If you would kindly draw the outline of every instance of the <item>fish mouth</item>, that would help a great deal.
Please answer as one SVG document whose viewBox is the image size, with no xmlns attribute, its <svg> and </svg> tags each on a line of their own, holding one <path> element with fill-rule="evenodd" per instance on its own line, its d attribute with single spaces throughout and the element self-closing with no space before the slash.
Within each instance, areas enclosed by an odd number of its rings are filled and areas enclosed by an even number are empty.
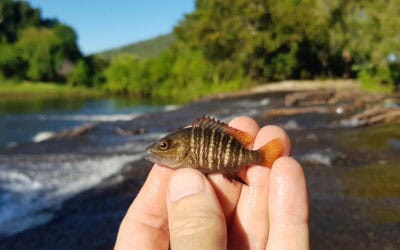
<svg viewBox="0 0 400 250">
<path fill-rule="evenodd" d="M 160 162 L 159 156 L 158 158 L 153 152 L 152 147 L 153 146 L 150 146 L 146 148 L 145 151 L 146 152 L 145 159 L 151 162 L 156 163 Z"/>
<path fill-rule="evenodd" d="M 145 157 L 145 159 L 149 161 L 154 163 L 158 163 L 160 162 L 159 158 L 154 155 L 150 154 L 147 154 Z"/>
</svg>

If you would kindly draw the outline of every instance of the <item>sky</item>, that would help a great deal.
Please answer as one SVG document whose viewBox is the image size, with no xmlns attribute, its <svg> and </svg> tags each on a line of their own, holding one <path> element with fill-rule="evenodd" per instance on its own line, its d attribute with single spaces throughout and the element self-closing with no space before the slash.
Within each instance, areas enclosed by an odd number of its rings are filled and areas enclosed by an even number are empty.
<svg viewBox="0 0 400 250">
<path fill-rule="evenodd" d="M 163 34 L 169 33 L 178 22 L 183 19 L 184 15 L 194 10 L 194 0 L 27 0 L 33 7 L 41 9 L 43 18 L 56 18 L 61 22 L 66 24 L 72 26 L 78 35 L 78 43 L 83 54 L 89 54 L 126 45 L 130 43 L 145 40 Z"/>
</svg>

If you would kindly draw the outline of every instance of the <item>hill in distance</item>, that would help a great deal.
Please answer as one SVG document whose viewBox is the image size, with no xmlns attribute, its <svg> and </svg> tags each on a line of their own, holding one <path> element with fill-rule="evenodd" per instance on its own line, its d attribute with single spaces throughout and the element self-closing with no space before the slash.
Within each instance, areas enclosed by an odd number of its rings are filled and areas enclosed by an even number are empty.
<svg viewBox="0 0 400 250">
<path fill-rule="evenodd" d="M 168 47 L 176 38 L 171 34 L 167 34 L 165 35 L 161 35 L 154 38 L 134 43 L 121 47 L 108 50 L 95 54 L 97 56 L 109 59 L 116 55 L 124 53 L 133 54 L 141 58 L 148 58 L 153 57 L 158 55 Z"/>
</svg>

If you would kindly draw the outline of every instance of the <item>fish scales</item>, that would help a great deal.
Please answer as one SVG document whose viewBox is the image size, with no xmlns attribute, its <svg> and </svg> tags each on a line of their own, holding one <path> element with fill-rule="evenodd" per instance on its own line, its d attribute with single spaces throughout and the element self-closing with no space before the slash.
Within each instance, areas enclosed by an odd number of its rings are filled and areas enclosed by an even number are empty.
<svg viewBox="0 0 400 250">
<path fill-rule="evenodd" d="M 280 139 L 273 140 L 262 147 L 258 150 L 248 150 L 245 146 L 252 142 L 253 138 L 245 132 L 230 127 L 226 124 L 206 117 L 196 119 L 193 123 L 191 127 L 187 127 L 170 134 L 148 147 L 146 150 L 149 154 L 148 159 L 154 162 L 157 162 L 173 168 L 190 167 L 195 168 L 205 173 L 221 173 L 234 178 L 239 172 L 241 167 L 252 164 L 262 165 L 267 167 L 271 167 L 274 160 L 282 155 L 283 149 L 282 143 Z"/>
<path fill-rule="evenodd" d="M 244 149 L 243 145 L 233 137 L 217 130 L 216 128 L 209 129 L 209 128 L 196 127 L 190 131 L 191 135 L 195 138 L 192 146 L 195 148 L 190 150 L 190 152 L 196 154 L 190 158 L 195 159 L 193 163 L 197 169 L 201 169 L 206 172 L 216 172 L 219 170 L 223 169 L 223 171 L 232 172 L 227 168 L 233 168 L 234 171 L 237 166 L 241 166 L 246 163 L 249 157 L 242 157 L 247 154 L 251 154 L 252 152 Z"/>
<path fill-rule="evenodd" d="M 201 137 L 202 130 L 199 128 L 195 128 L 195 135 L 196 141 L 195 148 L 196 156 L 194 156 L 195 162 L 193 162 L 193 164 L 198 165 L 200 162 L 201 155 L 200 153 L 201 147 L 198 146 L 200 145 L 202 136 Z"/>
<path fill-rule="evenodd" d="M 224 134 L 222 133 L 220 134 L 219 135 L 218 142 L 217 153 L 218 157 L 217 155 L 217 165 L 216 163 L 217 169 L 219 169 L 221 168 L 222 150 L 223 146 L 223 142 Z"/>
<path fill-rule="evenodd" d="M 221 166 L 221 157 L 224 157 L 224 152 L 221 153 L 221 150 L 226 150 L 226 145 L 224 145 L 223 137 L 222 133 L 215 129 L 201 128 L 195 128 L 194 131 L 195 137 L 197 137 L 197 143 L 194 144 L 195 149 L 190 152 L 196 152 L 197 157 L 192 157 L 196 159 L 194 163 L 196 166 L 196 168 L 203 169 L 208 172 L 211 172 L 219 169 L 222 167 L 226 167 L 225 165 Z M 218 145 L 218 147 L 215 146 Z"/>
<path fill-rule="evenodd" d="M 217 171 L 224 168 L 223 164 L 224 151 L 226 147 L 226 146 L 224 143 L 224 138 L 226 138 L 225 134 L 217 131 L 215 133 L 215 144 L 217 145 L 214 151 L 213 155 L 216 155 L 212 158 L 214 158 L 214 164 L 215 168 Z"/>
<path fill-rule="evenodd" d="M 206 138 L 205 144 L 204 142 L 203 148 L 204 152 L 205 152 L 203 160 L 204 164 L 203 165 L 209 169 L 212 170 L 212 166 L 210 163 L 211 144 L 211 143 L 213 139 L 212 136 L 212 129 L 206 129 L 205 140 Z"/>
</svg>

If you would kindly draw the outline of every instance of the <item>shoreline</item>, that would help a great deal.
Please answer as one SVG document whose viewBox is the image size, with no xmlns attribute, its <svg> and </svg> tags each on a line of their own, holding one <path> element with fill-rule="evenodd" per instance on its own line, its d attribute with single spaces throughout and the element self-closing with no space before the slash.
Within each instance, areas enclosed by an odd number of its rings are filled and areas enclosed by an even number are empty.
<svg viewBox="0 0 400 250">
<path fill-rule="evenodd" d="M 72 86 L 65 84 L 52 83 L 36 82 L 17 82 L 17 83 L 8 81 L 4 82 L 0 82 L 0 97 L 2 101 L 19 100 L 23 100 L 28 99 L 32 100 L 39 99 L 71 98 L 91 98 L 89 97 L 97 98 L 105 95 L 102 91 L 81 86 Z"/>
<path fill-rule="evenodd" d="M 106 96 L 111 96 L 130 97 L 130 95 L 116 95 L 112 94 L 110 95 L 99 89 L 89 88 L 82 86 L 71 86 L 67 84 L 36 82 L 12 82 L 7 80 L 0 85 L 0 98 L 5 101 L 19 99 L 43 99 L 66 98 L 87 98 L 89 97 L 98 98 Z M 360 83 L 356 80 L 352 79 L 348 80 L 340 79 L 329 79 L 327 80 L 288 80 L 277 82 L 272 82 L 257 84 L 255 86 L 245 89 L 229 92 L 217 94 L 209 94 L 199 98 L 187 102 L 185 103 L 195 102 L 201 100 L 208 100 L 212 98 L 223 98 L 229 96 L 239 96 L 260 93 L 267 93 L 283 91 L 300 91 L 324 89 L 350 89 L 355 88 L 360 89 Z M 139 99 L 150 100 L 153 98 L 136 98 Z M 158 97 L 154 97 L 154 99 L 159 99 Z"/>
</svg>

